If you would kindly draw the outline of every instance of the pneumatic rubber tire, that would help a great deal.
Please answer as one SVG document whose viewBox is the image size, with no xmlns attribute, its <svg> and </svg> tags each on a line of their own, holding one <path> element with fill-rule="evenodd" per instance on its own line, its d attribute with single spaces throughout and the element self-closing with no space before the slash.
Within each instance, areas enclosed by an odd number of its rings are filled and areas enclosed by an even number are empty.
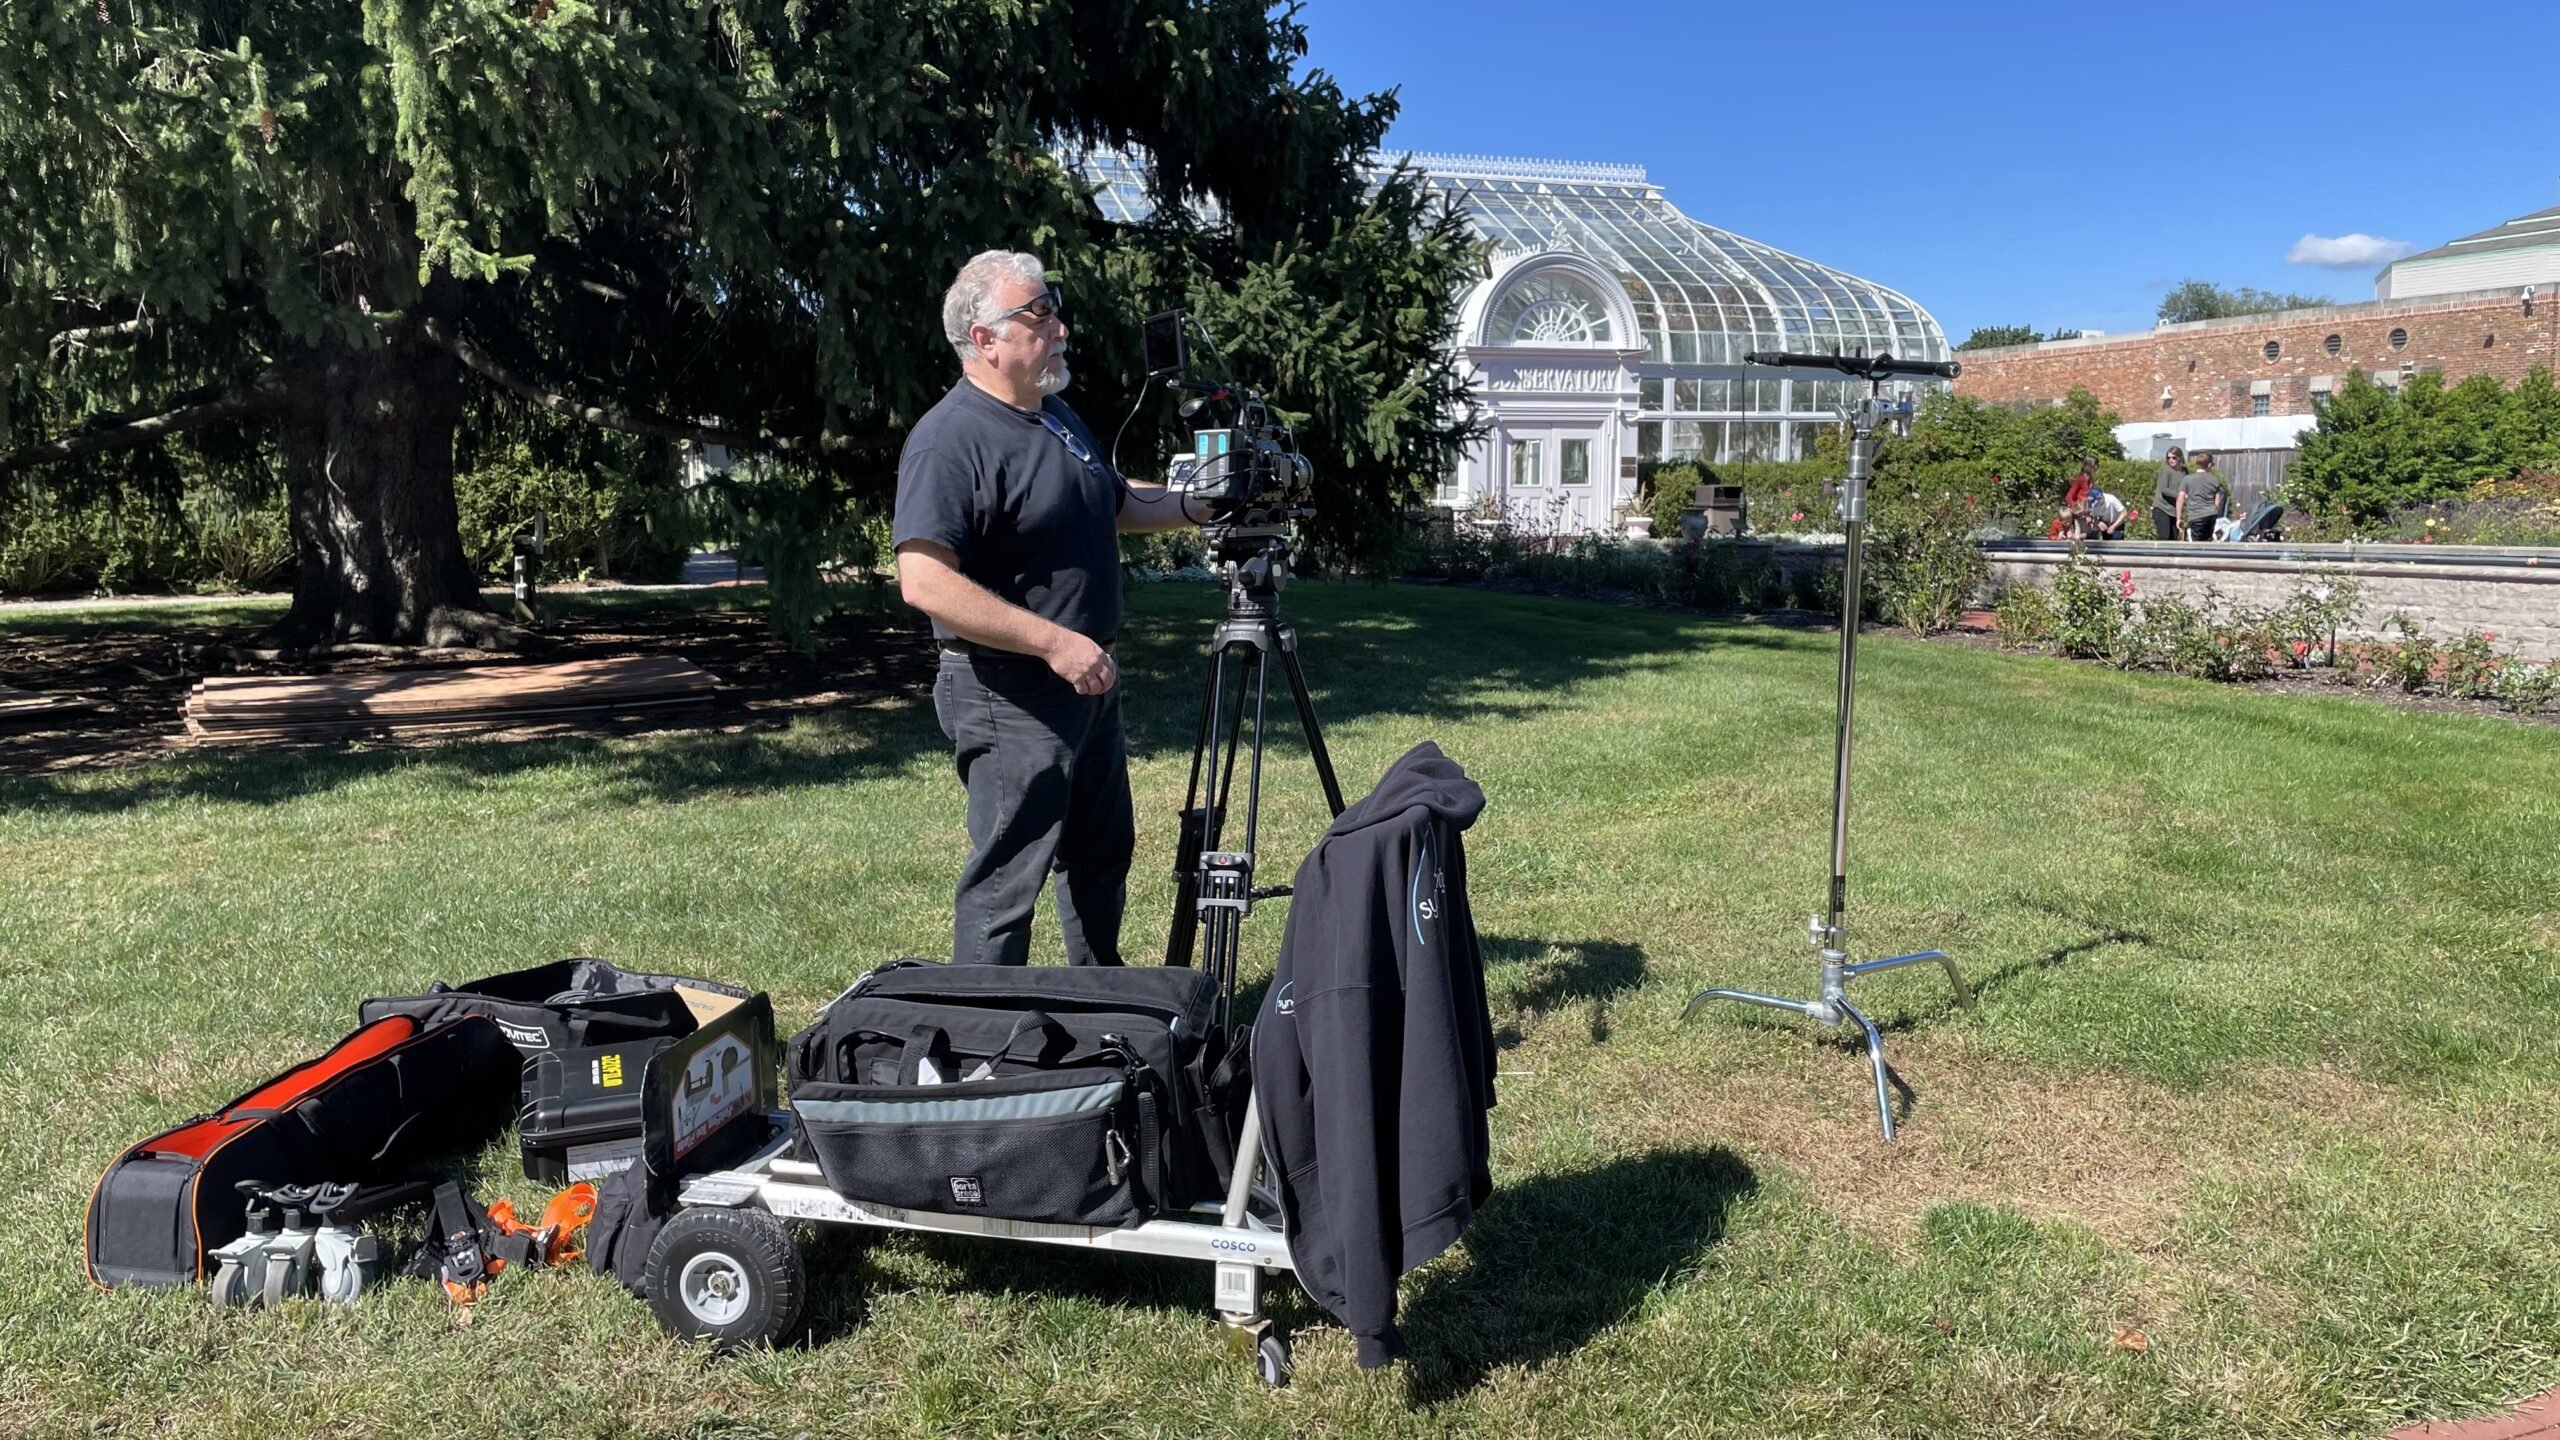
<svg viewBox="0 0 2560 1440">
<path fill-rule="evenodd" d="M 707 1207 L 682 1210 L 668 1220 L 651 1248 L 644 1287 L 653 1313 L 665 1329 L 679 1337 L 709 1340 L 723 1352 L 778 1344 L 790 1336 L 801 1319 L 806 1291 L 806 1265 L 782 1223 L 764 1211 Z"/>
</svg>

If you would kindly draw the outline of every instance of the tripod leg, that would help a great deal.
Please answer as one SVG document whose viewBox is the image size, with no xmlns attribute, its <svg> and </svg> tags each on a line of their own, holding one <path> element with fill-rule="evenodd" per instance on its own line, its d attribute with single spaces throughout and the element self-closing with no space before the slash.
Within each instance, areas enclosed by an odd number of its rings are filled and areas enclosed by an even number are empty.
<svg viewBox="0 0 2560 1440">
<path fill-rule="evenodd" d="M 1891 1107 L 1888 1074 L 1880 1032 L 1862 1012 L 1844 1001 L 1837 1004 L 1840 1010 L 1858 1023 L 1865 1034 L 1873 1075 L 1880 1125 L 1884 1139 L 1889 1142 L 1896 1139 L 1896 1129 Z"/>
<path fill-rule="evenodd" d="M 1200 857 L 1216 827 L 1214 793 L 1204 794 L 1204 778 L 1213 792 L 1215 786 L 1214 749 L 1226 651 L 1220 645 L 1210 655 L 1184 806 L 1180 817 L 1174 871 L 1177 893 L 1170 926 L 1164 963 L 1169 966 L 1191 965 L 1197 940 Z"/>
<path fill-rule="evenodd" d="M 1296 653 L 1294 630 L 1283 626 L 1276 635 L 1285 671 L 1319 779 L 1332 814 L 1339 817 L 1345 807 L 1340 785 L 1318 722 L 1305 678 Z"/>
</svg>

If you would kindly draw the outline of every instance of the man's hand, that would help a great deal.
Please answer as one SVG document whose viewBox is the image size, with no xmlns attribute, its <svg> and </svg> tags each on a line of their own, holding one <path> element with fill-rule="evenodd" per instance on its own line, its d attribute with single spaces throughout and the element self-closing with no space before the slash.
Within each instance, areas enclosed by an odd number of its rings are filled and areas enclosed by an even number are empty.
<svg viewBox="0 0 2560 1440">
<path fill-rule="evenodd" d="M 1043 657 L 1058 676 L 1071 684 L 1077 693 L 1090 696 L 1104 694 L 1117 682 L 1118 674 L 1115 659 L 1087 636 L 1070 630 L 1060 630 L 1061 637 Z"/>
</svg>

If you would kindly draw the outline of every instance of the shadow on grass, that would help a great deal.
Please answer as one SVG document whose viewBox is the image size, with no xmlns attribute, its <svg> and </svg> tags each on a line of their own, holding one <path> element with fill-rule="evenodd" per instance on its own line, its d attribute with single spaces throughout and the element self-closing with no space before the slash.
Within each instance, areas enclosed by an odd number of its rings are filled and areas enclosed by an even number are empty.
<svg viewBox="0 0 2560 1440">
<path fill-rule="evenodd" d="M 712 723 L 746 728 L 619 740 L 590 734 L 381 746 L 320 745 L 289 750 L 185 752 L 150 764 L 103 772 L 0 775 L 0 809 L 109 814 L 173 798 L 270 805 L 322 793 L 395 769 L 439 778 L 461 789 L 501 784 L 522 772 L 567 765 L 601 771 L 596 789 L 618 801 L 672 801 L 864 780 L 946 752 L 931 710 L 932 649 L 912 613 L 850 622 L 829 644 L 822 671 L 770 678 L 806 665 L 742 644 L 733 615 L 719 635 L 693 633 L 716 620 L 685 604 L 664 615 L 631 604 L 610 617 L 628 649 L 688 655 L 733 681 L 742 668 L 781 687 L 794 704 L 776 713 L 721 712 Z M 1559 705 L 1582 682 L 1675 665 L 1702 648 L 1779 650 L 1810 643 L 1771 628 L 1525 596 L 1351 582 L 1293 588 L 1286 606 L 1320 724 L 1330 728 L 1389 714 L 1413 717 L 1413 740 L 1444 724 L 1529 719 Z M 1210 586 L 1133 586 L 1122 654 L 1130 754 L 1138 759 L 1188 754 L 1196 741 L 1210 635 L 1223 607 L 1223 592 Z M 1268 731 L 1279 764 L 1297 764 L 1304 743 L 1283 681 L 1274 686 Z M 1364 794 L 1373 780 L 1353 759 L 1342 772 L 1348 796 Z M 131 634 L 147 623 L 121 619 L 108 629 Z M 177 704 L 170 699 L 166 733 L 175 733 Z"/>
<path fill-rule="evenodd" d="M 1589 1043 L 1604 1044 L 1612 1037 L 1616 997 L 1641 987 L 1647 974 L 1647 961 L 1641 946 L 1613 940 L 1552 941 L 1525 937 L 1484 936 L 1479 940 L 1494 997 L 1515 1007 L 1523 1022 L 1570 1006 L 1587 1005 Z M 1495 1038 L 1500 1049 L 1514 1049 L 1525 1037 L 1519 1022 L 1500 1027 Z M 1505 967 L 1526 963 L 1526 973 L 1516 976 L 1502 975 Z"/>
<path fill-rule="evenodd" d="M 1650 1293 L 1680 1280 L 1724 1234 L 1732 1207 L 1757 1189 L 1755 1173 L 1728 1149 L 1663 1150 L 1562 1174 L 1540 1175 L 1497 1189 L 1461 1240 L 1466 1265 L 1429 1275 L 1412 1290 L 1399 1322 L 1410 1347 L 1408 1394 L 1412 1403 L 1426 1407 L 1461 1397 L 1503 1366 L 1535 1367 L 1573 1352 L 1634 1313 Z"/>
</svg>

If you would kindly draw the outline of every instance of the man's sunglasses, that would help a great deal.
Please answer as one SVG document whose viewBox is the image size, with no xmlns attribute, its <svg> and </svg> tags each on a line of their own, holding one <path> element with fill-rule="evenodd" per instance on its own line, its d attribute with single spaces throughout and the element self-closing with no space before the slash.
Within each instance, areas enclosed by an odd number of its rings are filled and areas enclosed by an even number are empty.
<svg viewBox="0 0 2560 1440">
<path fill-rule="evenodd" d="M 1032 301 L 998 315 L 994 324 L 1017 319 L 1024 319 L 1036 324 L 1043 324 L 1057 317 L 1062 311 L 1064 295 L 1053 285 Z"/>
</svg>

